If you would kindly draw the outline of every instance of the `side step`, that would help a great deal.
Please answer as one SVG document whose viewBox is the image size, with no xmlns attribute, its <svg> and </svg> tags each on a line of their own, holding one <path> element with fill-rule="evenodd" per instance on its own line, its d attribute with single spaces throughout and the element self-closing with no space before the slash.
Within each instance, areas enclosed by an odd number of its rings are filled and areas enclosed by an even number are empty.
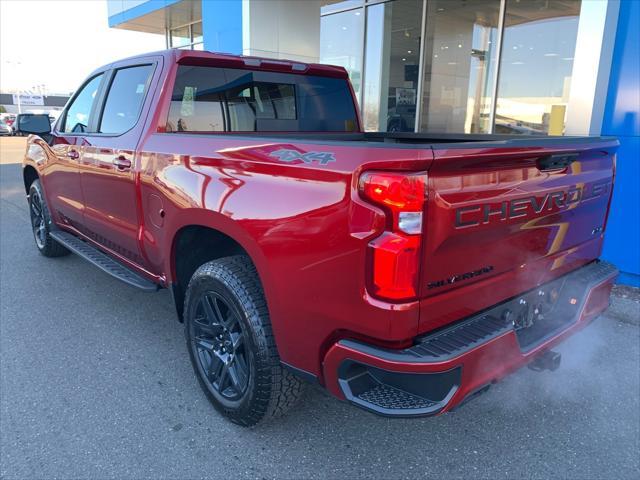
<svg viewBox="0 0 640 480">
<path fill-rule="evenodd" d="M 157 291 L 159 287 L 154 283 L 144 278 L 88 243 L 69 233 L 59 230 L 55 230 L 50 232 L 51 237 L 71 251 L 93 264 L 105 272 L 127 284 L 145 291 Z"/>
<path fill-rule="evenodd" d="M 437 414 L 446 406 L 457 391 L 461 381 L 461 367 L 442 372 L 429 373 L 391 372 L 350 360 L 344 360 L 338 369 L 339 383 L 343 393 L 348 401 L 359 407 L 384 416 L 395 417 L 404 417 L 425 416 Z"/>
</svg>

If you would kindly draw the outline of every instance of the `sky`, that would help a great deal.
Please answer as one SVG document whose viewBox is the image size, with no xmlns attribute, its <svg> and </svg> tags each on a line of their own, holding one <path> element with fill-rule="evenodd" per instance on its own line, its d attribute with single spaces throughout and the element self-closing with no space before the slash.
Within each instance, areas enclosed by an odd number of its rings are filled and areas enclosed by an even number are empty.
<svg viewBox="0 0 640 480">
<path fill-rule="evenodd" d="M 0 91 L 5 92 L 20 90 L 38 93 L 34 86 L 45 84 L 47 94 L 68 94 L 76 89 L 92 70 L 100 66 L 128 56 L 165 48 L 165 36 L 108 28 L 107 0 L 0 0 Z"/>
</svg>

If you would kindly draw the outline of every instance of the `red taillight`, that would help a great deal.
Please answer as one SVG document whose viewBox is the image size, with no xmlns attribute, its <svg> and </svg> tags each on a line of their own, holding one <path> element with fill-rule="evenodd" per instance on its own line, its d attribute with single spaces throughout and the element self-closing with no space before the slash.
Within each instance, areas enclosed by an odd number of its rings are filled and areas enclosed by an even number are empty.
<svg viewBox="0 0 640 480">
<path fill-rule="evenodd" d="M 387 206 L 393 210 L 412 211 L 422 211 L 425 193 L 424 184 L 424 175 L 414 174 L 411 175 L 391 173 L 369 172 L 362 175 L 360 179 L 362 192 L 368 199 L 377 204 Z"/>
<path fill-rule="evenodd" d="M 392 300 L 407 300 L 417 297 L 418 288 L 423 211 L 426 194 L 426 173 L 413 174 L 390 172 L 366 172 L 361 176 L 359 185 L 362 196 L 370 202 L 383 208 L 389 219 L 387 230 L 369 244 L 372 267 L 371 289 L 376 296 Z"/>
<path fill-rule="evenodd" d="M 416 283 L 419 271 L 419 256 L 420 236 L 406 236 L 386 232 L 371 242 L 369 246 L 371 250 L 373 265 L 373 272 L 372 285 L 375 290 L 374 293 L 378 296 L 393 300 L 408 299 L 416 296 Z"/>
</svg>

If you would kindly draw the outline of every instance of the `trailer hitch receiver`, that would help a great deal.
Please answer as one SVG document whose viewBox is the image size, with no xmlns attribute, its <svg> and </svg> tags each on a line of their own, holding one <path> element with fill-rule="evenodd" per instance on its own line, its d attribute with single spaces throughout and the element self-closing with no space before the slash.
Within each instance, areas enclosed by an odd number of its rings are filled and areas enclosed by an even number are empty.
<svg viewBox="0 0 640 480">
<path fill-rule="evenodd" d="M 560 365 L 561 361 L 561 354 L 550 350 L 547 350 L 541 354 L 536 357 L 533 361 L 528 364 L 528 366 L 531 370 L 540 372 L 545 370 L 554 371 L 558 369 Z"/>
</svg>

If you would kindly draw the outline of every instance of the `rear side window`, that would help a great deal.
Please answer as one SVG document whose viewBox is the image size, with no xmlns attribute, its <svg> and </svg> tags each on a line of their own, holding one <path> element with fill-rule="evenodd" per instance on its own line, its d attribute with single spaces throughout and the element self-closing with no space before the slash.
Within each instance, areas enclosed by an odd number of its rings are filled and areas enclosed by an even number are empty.
<svg viewBox="0 0 640 480">
<path fill-rule="evenodd" d="M 99 74 L 91 79 L 84 85 L 67 110 L 64 120 L 64 133 L 84 133 L 88 132 L 89 126 L 89 119 L 103 74 Z"/>
<path fill-rule="evenodd" d="M 153 68 L 152 64 L 132 67 L 123 68 L 116 71 L 107 96 L 103 111 L 99 129 L 100 133 L 120 134 L 130 130 L 137 122 L 148 87 Z"/>
<path fill-rule="evenodd" d="M 355 131 L 357 127 L 356 113 L 348 83 L 343 79 L 270 72 L 198 66 L 179 66 L 177 74 L 167 124 L 167 132 L 301 132 L 342 132 Z"/>
</svg>

